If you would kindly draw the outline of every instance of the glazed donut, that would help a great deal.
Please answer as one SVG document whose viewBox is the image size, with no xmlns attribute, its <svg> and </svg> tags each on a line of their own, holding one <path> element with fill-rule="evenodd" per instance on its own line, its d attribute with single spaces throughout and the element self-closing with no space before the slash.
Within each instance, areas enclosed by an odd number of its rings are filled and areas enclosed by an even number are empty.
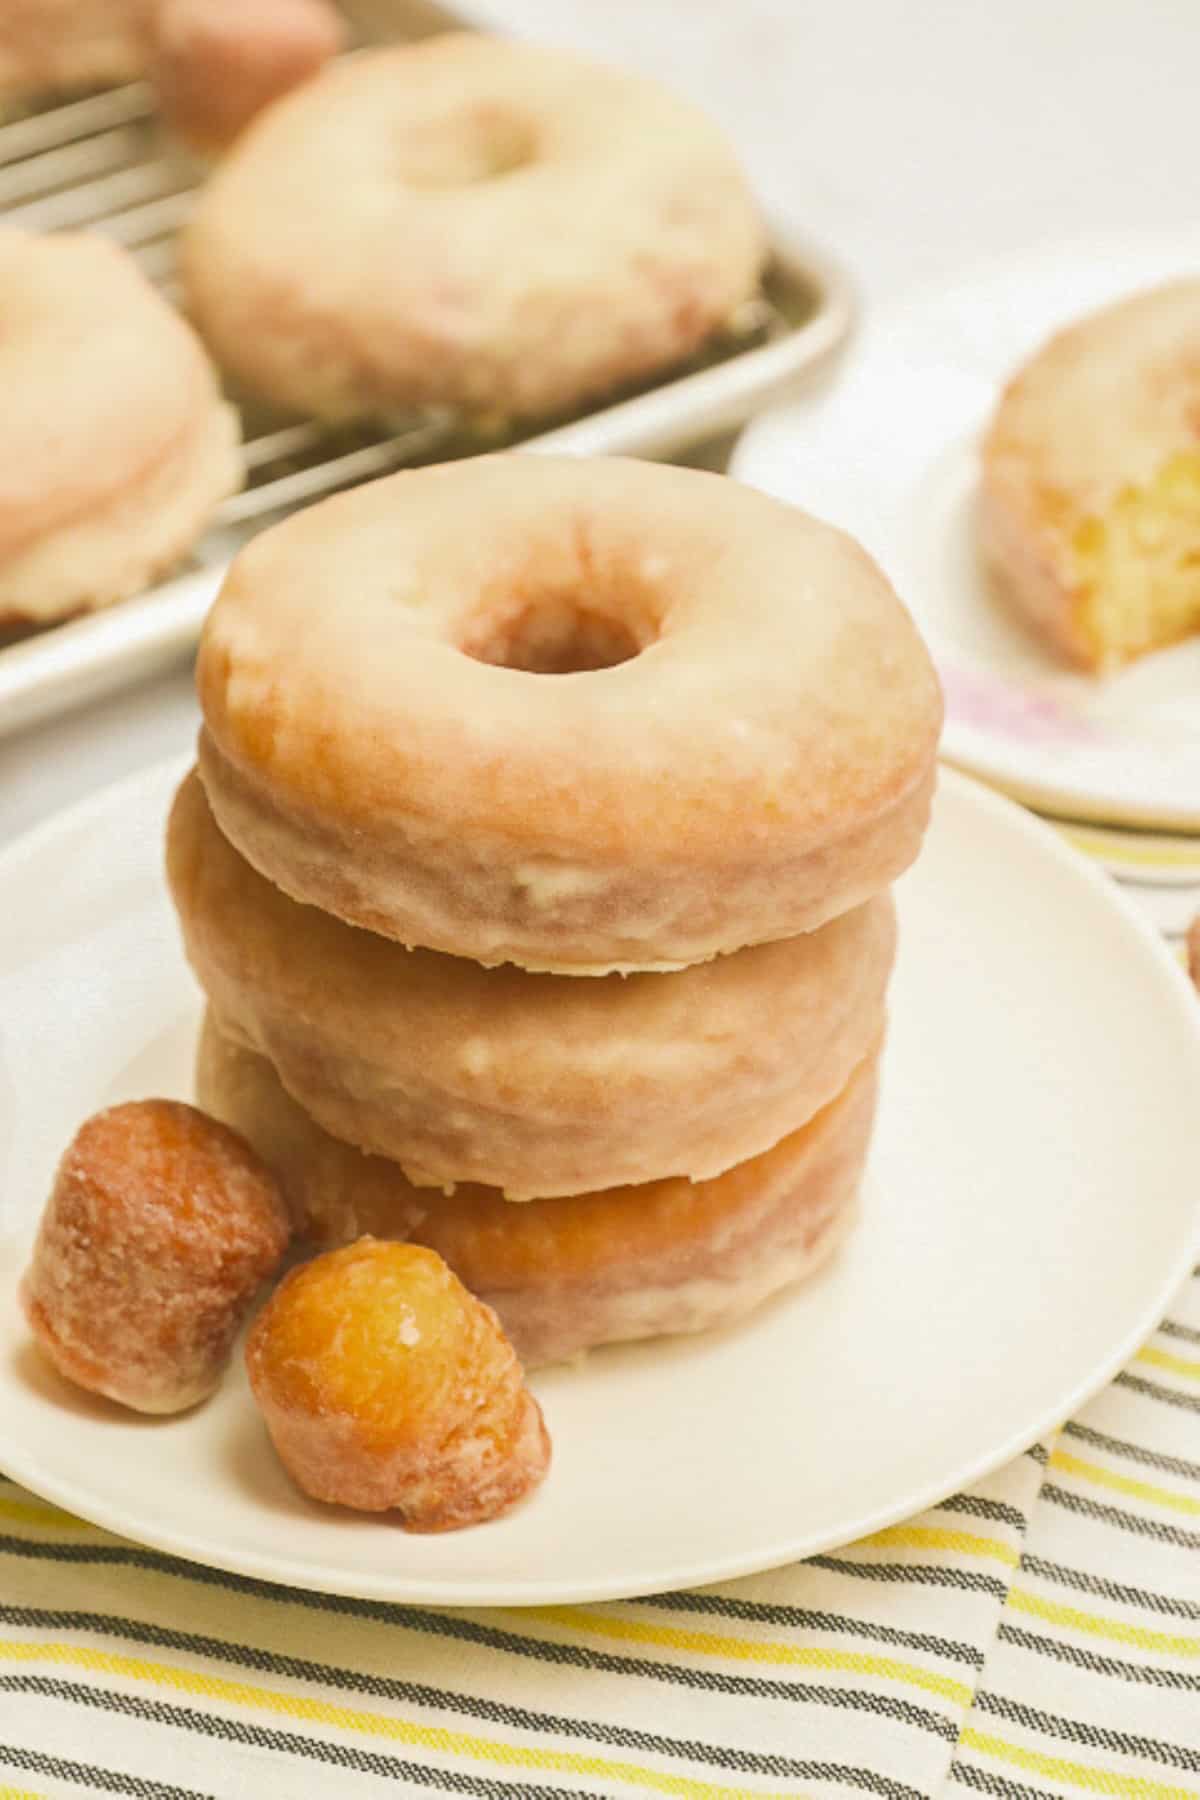
<svg viewBox="0 0 1200 1800">
<path fill-rule="evenodd" d="M 235 560 L 205 627 L 198 664 L 201 775 L 219 827 L 253 865 L 294 897 L 393 939 L 476 959 L 568 973 L 677 968 L 735 948 L 811 930 L 882 890 L 916 855 L 928 816 L 942 706 L 936 676 L 913 623 L 878 569 L 848 537 L 719 475 L 655 464 L 521 455 L 483 458 L 398 474 L 322 503 L 259 535 Z"/>
<path fill-rule="evenodd" d="M 400 1162 L 414 1182 L 451 1188 L 458 1181 L 488 1182 L 516 1198 L 562 1194 L 674 1174 L 708 1178 L 767 1148 L 830 1100 L 881 1034 L 896 932 L 891 897 L 878 897 L 811 934 L 751 949 L 673 974 L 616 975 L 585 984 L 403 947 L 292 901 L 253 870 L 218 832 L 195 774 L 180 789 L 167 830 L 167 872 L 192 966 L 226 1032 L 269 1058 L 289 1092 L 334 1135 Z"/>
<path fill-rule="evenodd" d="M 316 74 L 341 46 L 345 32 L 340 18 L 326 0 L 159 0 L 152 74 L 160 109 L 175 130 L 195 148 L 204 152 L 225 148 L 263 108 Z"/>
<path fill-rule="evenodd" d="M 209 1394 L 220 1380 L 238 1327 L 260 1286 L 277 1270 L 290 1238 L 287 1214 L 275 1180 L 247 1145 L 225 1126 L 182 1103 L 152 1099 L 111 1107 L 84 1122 L 61 1160 L 21 1289 L 21 1300 L 36 1341 L 60 1372 L 79 1385 L 146 1413 L 169 1413 L 192 1406 Z"/>
<path fill-rule="evenodd" d="M 0 0 L 0 96 L 113 84 L 132 80 L 144 73 L 149 58 L 152 17 L 156 0 Z"/>
<path fill-rule="evenodd" d="M 464 32 L 363 53 L 330 70 L 257 121 L 209 184 L 184 235 L 181 264 L 189 311 L 220 362 L 249 387 L 278 404 L 339 421 L 442 404 L 474 415 L 535 416 L 566 409 L 690 355 L 756 291 L 766 246 L 764 230 L 737 163 L 717 128 L 690 106 L 648 82 L 559 52 Z"/>
<path fill-rule="evenodd" d="M 995 413 L 982 450 L 980 523 L 984 553 L 997 577 L 998 590 L 1057 655 L 1086 669 L 1102 672 L 1200 629 L 1200 280 L 1189 279 L 1136 295 L 1079 321 L 1050 340 L 1010 381 Z"/>
<path fill-rule="evenodd" d="M 184 553 L 202 530 L 215 506 L 241 483 L 241 457 L 237 416 L 222 402 L 212 371 L 195 335 L 146 281 L 126 252 L 96 236 L 66 235 L 40 238 L 0 229 L 0 629 L 26 628 L 112 603 L 143 588 Z"/>
<path fill-rule="evenodd" d="M 450 1199 L 413 1187 L 396 1164 L 360 1153 L 327 1134 L 287 1095 L 268 1063 L 222 1036 L 210 1016 L 201 1035 L 197 1079 L 199 1102 L 246 1137 L 276 1173 L 302 1226 L 323 1246 L 352 1241 L 363 1233 L 424 1243 L 437 1251 L 470 1289 L 495 1310 L 526 1367 L 563 1359 L 600 1344 L 711 1328 L 740 1318 L 772 1294 L 810 1274 L 831 1255 L 850 1227 L 874 1115 L 877 1054 L 868 1055 L 833 1102 L 780 1144 L 712 1181 L 694 1184 L 679 1178 L 513 1207 L 493 1189 L 463 1186 Z"/>
<path fill-rule="evenodd" d="M 470 1294 L 434 1252 L 416 1245 L 363 1239 L 294 1269 L 272 1296 L 247 1335 L 246 1362 L 251 1387 L 280 1458 L 300 1488 L 315 1499 L 371 1512 L 396 1510 L 408 1530 L 436 1533 L 482 1523 L 507 1511 L 542 1481 L 550 1462 L 550 1442 L 537 1401 L 529 1394 L 516 1356 L 491 1310 Z"/>
</svg>

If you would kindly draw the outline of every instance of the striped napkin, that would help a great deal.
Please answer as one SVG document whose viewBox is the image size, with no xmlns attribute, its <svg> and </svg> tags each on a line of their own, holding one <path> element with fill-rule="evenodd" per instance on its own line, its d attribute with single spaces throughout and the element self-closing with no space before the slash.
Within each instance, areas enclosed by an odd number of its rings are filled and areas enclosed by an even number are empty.
<svg viewBox="0 0 1200 1800">
<path fill-rule="evenodd" d="M 444 1612 L 321 1596 L 213 1572 L 125 1542 L 79 1522 L 11 1486 L 0 1488 L 0 1776 L 44 1794 L 91 1792 L 180 1800 L 197 1797 L 364 1796 L 385 1787 L 494 1797 L 588 1795 L 876 1794 L 908 1800 L 942 1791 L 1013 1581 L 1047 1455 L 1041 1445 L 966 1494 L 836 1554 L 714 1589 L 606 1606 Z"/>
<path fill-rule="evenodd" d="M 1089 1794 L 1155 1800 L 1200 1796 L 1200 1270 L 1156 1334 L 1114 1384 L 1059 1434 L 942 1506 L 828 1556 L 723 1586 L 618 1604 L 475 1612 L 392 1606 L 291 1590 L 195 1566 L 109 1536 L 0 1479 L 0 1797 L 123 1794 L 146 1800 L 267 1800 L 433 1792 L 511 1800 L 565 1795 L 860 1796 L 923 1800 L 967 1790 L 1005 1800 Z M 1186 924 L 1200 898 L 1174 881 L 1171 913 Z"/>
</svg>

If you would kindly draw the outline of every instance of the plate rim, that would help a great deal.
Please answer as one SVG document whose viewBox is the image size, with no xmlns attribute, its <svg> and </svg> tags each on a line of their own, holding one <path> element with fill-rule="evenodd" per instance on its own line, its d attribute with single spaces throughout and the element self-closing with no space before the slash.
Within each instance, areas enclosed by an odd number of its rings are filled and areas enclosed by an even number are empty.
<svg viewBox="0 0 1200 1800">
<path fill-rule="evenodd" d="M 736 1556 L 718 1556 L 634 1585 L 617 1575 L 569 1584 L 557 1579 L 480 1583 L 415 1577 L 403 1571 L 390 1580 L 386 1568 L 371 1583 L 338 1565 L 296 1561 L 276 1554 L 266 1565 L 261 1554 L 231 1546 L 200 1546 L 193 1537 L 156 1523 L 150 1530 L 115 1506 L 79 1493 L 71 1478 L 45 1472 L 10 1439 L 0 1453 L 0 1467 L 32 1492 L 91 1524 L 145 1548 L 255 1582 L 387 1604 L 427 1604 L 485 1609 L 614 1601 L 731 1581 L 791 1564 L 856 1541 L 923 1512 L 1017 1458 L 1068 1419 L 1111 1382 L 1155 1328 L 1200 1257 L 1200 1195 L 1188 1231 L 1134 1323 L 1068 1392 L 1040 1408 L 1025 1427 L 951 1471 L 917 1485 L 895 1500 L 843 1522 L 836 1531 L 798 1536 Z M 1200 1007 L 1190 981 L 1156 930 L 1111 878 L 1063 840 L 1051 826 L 970 776 L 943 765 L 938 786 L 1019 831 L 1034 851 L 1067 869 L 1123 920 L 1148 972 L 1161 982 L 1164 1001 L 1176 1008 L 1194 1042 L 1197 1078 L 1200 1084 Z M 0 849 L 0 893 L 13 870 L 60 836 L 86 826 L 92 817 L 144 790 L 164 789 L 182 777 L 192 760 L 188 753 L 156 761 L 50 815 Z"/>
<path fill-rule="evenodd" d="M 1175 255 L 1181 270 L 1191 260 L 1200 274 L 1200 236 L 1194 223 L 1143 231 L 1075 233 L 1057 241 L 1042 239 L 976 257 L 901 289 L 872 311 L 861 339 L 861 356 L 844 378 L 801 401 L 797 414 L 835 418 L 837 410 L 881 361 L 897 367 L 897 352 L 888 346 L 889 334 L 910 331 L 921 314 L 945 311 L 952 290 L 968 290 L 967 312 L 956 305 L 958 316 L 969 320 L 983 290 L 1003 285 L 1008 290 L 1025 275 L 1044 280 L 1087 263 L 1104 267 L 1107 259 L 1158 261 Z M 1200 804 L 1101 793 L 1101 784 L 1060 784 L 1053 776 L 1010 765 L 1000 740 L 966 721 L 946 717 L 939 754 L 946 764 L 985 782 L 1017 802 L 1079 822 L 1200 835 Z M 746 425 L 730 458 L 729 472 L 735 478 L 779 495 L 769 473 L 775 459 L 759 450 L 794 406 L 787 404 L 767 409 Z M 998 391 L 1003 384 L 1005 369 L 988 376 Z M 1042 340 L 1056 327 L 1048 321 L 1039 333 Z M 1033 331 L 1031 349 L 1040 338 Z"/>
</svg>

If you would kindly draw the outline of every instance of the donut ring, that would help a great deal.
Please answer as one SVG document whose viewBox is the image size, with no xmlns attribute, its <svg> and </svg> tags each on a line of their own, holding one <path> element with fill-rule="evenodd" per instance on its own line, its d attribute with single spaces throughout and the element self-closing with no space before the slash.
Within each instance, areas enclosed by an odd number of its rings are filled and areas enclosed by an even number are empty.
<svg viewBox="0 0 1200 1800">
<path fill-rule="evenodd" d="M 756 290 L 766 248 L 764 230 L 737 163 L 718 129 L 690 106 L 647 81 L 559 52 L 463 32 L 357 55 L 272 108 L 236 146 L 201 198 L 185 233 L 180 261 L 189 311 L 219 360 L 245 384 L 279 404 L 335 420 L 350 420 L 433 404 L 477 414 L 533 416 L 564 410 L 688 356 Z"/>
<path fill-rule="evenodd" d="M 158 0 L 0 0 L 0 96 L 113 84 L 133 80 L 144 72 L 149 59 L 153 9 Z"/>
<path fill-rule="evenodd" d="M 217 504 L 241 484 L 239 429 L 234 411 L 222 402 L 210 365 L 192 331 L 151 287 L 126 252 L 94 235 L 38 237 L 0 229 L 0 629 L 25 628 L 105 605 L 139 591 L 190 548 Z"/>
<path fill-rule="evenodd" d="M 362 1154 L 325 1133 L 287 1096 L 267 1061 L 222 1037 L 210 1015 L 201 1038 L 197 1079 L 199 1103 L 246 1137 L 276 1174 L 301 1224 L 321 1246 L 353 1241 L 364 1233 L 425 1244 L 440 1254 L 468 1288 L 495 1310 L 526 1367 L 560 1360 L 604 1343 L 705 1330 L 740 1318 L 778 1290 L 808 1276 L 830 1256 L 850 1228 L 875 1109 L 877 1054 L 868 1055 L 837 1098 L 805 1126 L 762 1155 L 707 1183 L 674 1179 L 513 1207 L 493 1189 L 465 1186 L 449 1199 L 413 1187 L 396 1164 Z"/>
<path fill-rule="evenodd" d="M 218 826 L 250 862 L 293 897 L 396 940 L 473 958 L 567 973 L 679 968 L 717 953 L 810 930 L 878 893 L 914 859 L 928 817 L 941 708 L 937 679 L 913 623 L 878 569 L 849 538 L 787 506 L 711 473 L 618 460 L 524 455 L 490 457 L 398 474 L 315 506 L 258 536 L 235 560 L 205 627 L 198 664 L 201 773 Z"/>
<path fill-rule="evenodd" d="M 1200 629 L 1200 281 L 1191 279 L 1141 293 L 1094 313 L 1056 335 L 1018 371 L 1003 394 L 982 448 L 980 525 L 984 552 L 997 577 L 1000 593 L 1059 657 L 1100 673 Z"/>
<path fill-rule="evenodd" d="M 168 828 L 166 865 L 191 964 L 227 1034 L 269 1058 L 287 1089 L 325 1128 L 346 1141 L 394 1159 L 420 1184 L 451 1187 L 458 1181 L 487 1182 L 515 1198 L 563 1194 L 676 1174 L 706 1179 L 767 1148 L 831 1100 L 883 1031 L 886 986 L 894 954 L 895 920 L 890 896 L 880 896 L 813 934 L 762 946 L 670 975 L 615 976 L 584 984 L 402 947 L 294 902 L 254 872 L 218 832 L 194 773 L 179 790 Z"/>
</svg>

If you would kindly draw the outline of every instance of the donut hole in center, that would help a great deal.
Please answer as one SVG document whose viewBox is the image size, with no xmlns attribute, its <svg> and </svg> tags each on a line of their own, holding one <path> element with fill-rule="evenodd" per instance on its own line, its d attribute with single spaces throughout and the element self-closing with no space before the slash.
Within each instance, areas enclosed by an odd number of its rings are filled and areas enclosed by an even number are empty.
<svg viewBox="0 0 1200 1800">
<path fill-rule="evenodd" d="M 641 631 L 638 623 L 572 597 L 548 595 L 499 616 L 492 615 L 476 621 L 460 640 L 459 649 L 472 660 L 534 674 L 567 674 L 611 668 L 635 658 L 658 634 L 647 622 Z"/>
<path fill-rule="evenodd" d="M 398 143 L 398 175 L 406 186 L 421 189 L 467 187 L 493 180 L 532 163 L 536 148 L 533 130 L 524 120 L 495 107 L 479 107 L 467 113 L 432 119 L 407 129 Z"/>
</svg>

